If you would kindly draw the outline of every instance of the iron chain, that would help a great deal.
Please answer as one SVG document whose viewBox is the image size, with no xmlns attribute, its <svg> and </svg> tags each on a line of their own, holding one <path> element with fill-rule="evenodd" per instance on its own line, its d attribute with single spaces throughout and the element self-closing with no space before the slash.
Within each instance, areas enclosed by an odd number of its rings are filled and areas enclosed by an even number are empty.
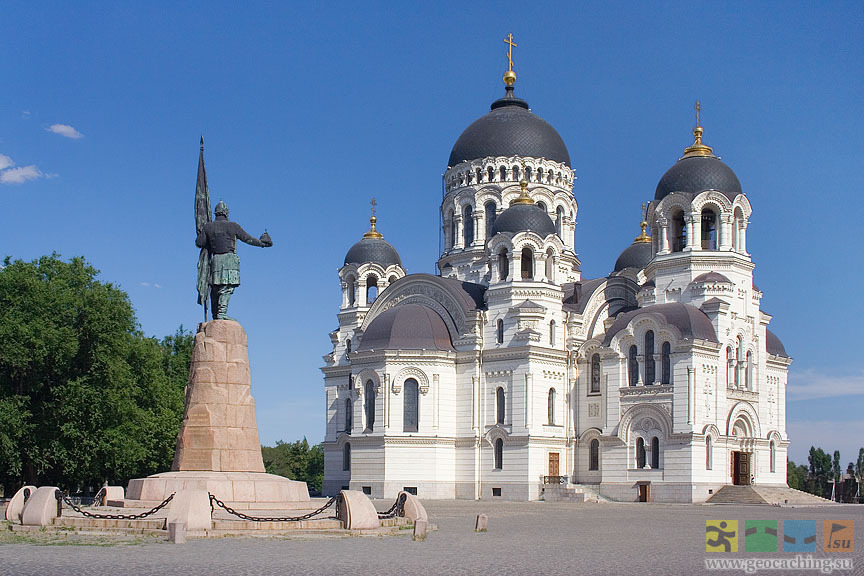
<svg viewBox="0 0 864 576">
<path fill-rule="evenodd" d="M 325 510 L 333 505 L 337 500 L 336 496 L 332 497 L 322 506 L 316 510 L 301 516 L 291 517 L 260 517 L 252 516 L 239 512 L 228 506 L 223 502 L 217 498 L 210 492 L 209 496 L 212 508 L 214 504 L 223 509 L 230 514 L 244 520 L 259 522 L 291 522 L 307 520 L 321 513 Z"/>
<path fill-rule="evenodd" d="M 404 493 L 399 495 L 394 503 L 388 511 L 378 513 L 378 519 L 384 519 L 393 518 L 397 516 L 404 516 L 404 504 L 408 497 Z"/>
<path fill-rule="evenodd" d="M 154 514 L 166 506 L 171 502 L 174 497 L 175 493 L 173 493 L 162 502 L 155 507 L 145 512 L 133 515 L 113 514 L 98 514 L 89 512 L 76 505 L 68 495 L 64 494 L 58 490 L 58 496 L 62 496 L 62 500 L 72 509 L 86 517 L 97 519 L 122 520 L 137 520 L 145 518 Z"/>
</svg>

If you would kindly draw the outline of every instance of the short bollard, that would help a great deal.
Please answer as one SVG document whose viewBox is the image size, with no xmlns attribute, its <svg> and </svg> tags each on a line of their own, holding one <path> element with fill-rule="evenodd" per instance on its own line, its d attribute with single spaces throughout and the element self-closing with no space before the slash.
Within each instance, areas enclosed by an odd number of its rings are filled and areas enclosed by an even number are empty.
<svg viewBox="0 0 864 576">
<path fill-rule="evenodd" d="M 488 518 L 486 514 L 478 514 L 476 519 L 475 528 L 475 532 L 487 532 L 487 526 Z"/>
<path fill-rule="evenodd" d="M 186 522 L 173 522 L 168 524 L 168 532 L 169 542 L 176 544 L 186 544 Z"/>
<path fill-rule="evenodd" d="M 424 520 L 416 520 L 414 525 L 413 540 L 416 541 L 425 541 L 427 532 L 428 525 L 428 521 Z"/>
</svg>

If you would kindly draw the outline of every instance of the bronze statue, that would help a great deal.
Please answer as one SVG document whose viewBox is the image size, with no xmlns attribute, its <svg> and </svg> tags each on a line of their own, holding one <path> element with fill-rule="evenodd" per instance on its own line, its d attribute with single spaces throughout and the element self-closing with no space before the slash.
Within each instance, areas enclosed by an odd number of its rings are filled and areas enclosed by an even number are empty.
<svg viewBox="0 0 864 576">
<path fill-rule="evenodd" d="M 235 288 L 240 285 L 239 262 L 236 252 L 236 239 L 254 246 L 270 247 L 274 244 L 266 230 L 259 240 L 248 234 L 238 223 L 228 220 L 229 211 L 225 203 L 220 201 L 215 210 L 215 220 L 211 220 L 210 215 L 209 189 L 207 183 L 203 157 L 203 138 L 202 136 L 199 160 L 198 181 L 196 187 L 196 227 L 197 231 L 196 244 L 201 250 L 198 267 L 198 302 L 204 306 L 205 322 L 207 318 L 207 299 L 210 299 L 213 319 L 230 319 L 227 315 L 228 303 Z"/>
</svg>

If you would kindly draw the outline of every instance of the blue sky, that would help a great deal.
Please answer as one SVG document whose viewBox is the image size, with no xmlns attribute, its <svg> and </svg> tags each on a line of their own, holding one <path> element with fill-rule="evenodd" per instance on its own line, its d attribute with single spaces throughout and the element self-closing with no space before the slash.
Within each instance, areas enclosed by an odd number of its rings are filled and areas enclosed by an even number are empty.
<svg viewBox="0 0 864 576">
<path fill-rule="evenodd" d="M 340 301 L 337 271 L 348 248 L 367 230 L 370 196 L 378 200 L 379 229 L 399 251 L 409 272 L 434 272 L 439 246 L 440 179 L 456 137 L 503 92 L 501 76 L 506 67 L 504 35 L 514 33 L 517 93 L 565 139 L 578 179 L 573 190 L 580 206 L 576 238 L 585 278 L 604 276 L 638 231 L 641 202 L 652 199 L 656 182 L 692 141 L 693 102 L 702 100 L 705 140 L 736 172 L 754 208 L 747 237 L 765 310 L 775 316 L 771 325 L 795 360 L 790 375 L 788 418 L 792 459 L 803 462 L 810 444 L 841 450 L 844 466 L 864 443 L 864 372 L 859 361 L 862 303 L 853 290 L 862 283 L 858 197 L 864 189 L 861 135 L 864 94 L 864 6 L 859 2 L 687 3 L 374 3 L 119 3 L 13 2 L 4 4 L 0 38 L 0 254 L 28 260 L 56 251 L 65 257 L 83 255 L 130 294 L 144 332 L 159 337 L 196 324 L 203 315 L 196 303 L 193 204 L 199 137 L 203 133 L 212 203 L 224 197 L 233 217 L 255 236 L 267 228 L 276 244 L 270 251 L 240 246 L 243 282 L 230 306 L 248 332 L 261 441 L 322 439 L 324 395 L 320 370 Z"/>
</svg>

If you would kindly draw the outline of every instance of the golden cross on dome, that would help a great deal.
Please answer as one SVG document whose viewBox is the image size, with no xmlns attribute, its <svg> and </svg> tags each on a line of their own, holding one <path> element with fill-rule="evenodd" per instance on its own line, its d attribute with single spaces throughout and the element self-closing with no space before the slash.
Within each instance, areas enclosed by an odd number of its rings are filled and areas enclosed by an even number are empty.
<svg viewBox="0 0 864 576">
<path fill-rule="evenodd" d="M 700 126 L 700 122 L 701 120 L 700 116 L 701 110 L 701 106 L 700 101 L 696 101 L 695 105 L 696 121 L 696 127 Z"/>
<path fill-rule="evenodd" d="M 373 196 L 370 203 L 372 207 L 372 216 L 375 216 L 375 208 L 377 204 L 375 199 Z"/>
<path fill-rule="evenodd" d="M 512 48 L 517 46 L 517 44 L 513 42 L 513 36 L 511 32 L 505 40 L 504 38 L 504 42 L 508 44 L 508 54 L 507 54 L 509 66 L 508 71 L 513 71 Z"/>
</svg>

